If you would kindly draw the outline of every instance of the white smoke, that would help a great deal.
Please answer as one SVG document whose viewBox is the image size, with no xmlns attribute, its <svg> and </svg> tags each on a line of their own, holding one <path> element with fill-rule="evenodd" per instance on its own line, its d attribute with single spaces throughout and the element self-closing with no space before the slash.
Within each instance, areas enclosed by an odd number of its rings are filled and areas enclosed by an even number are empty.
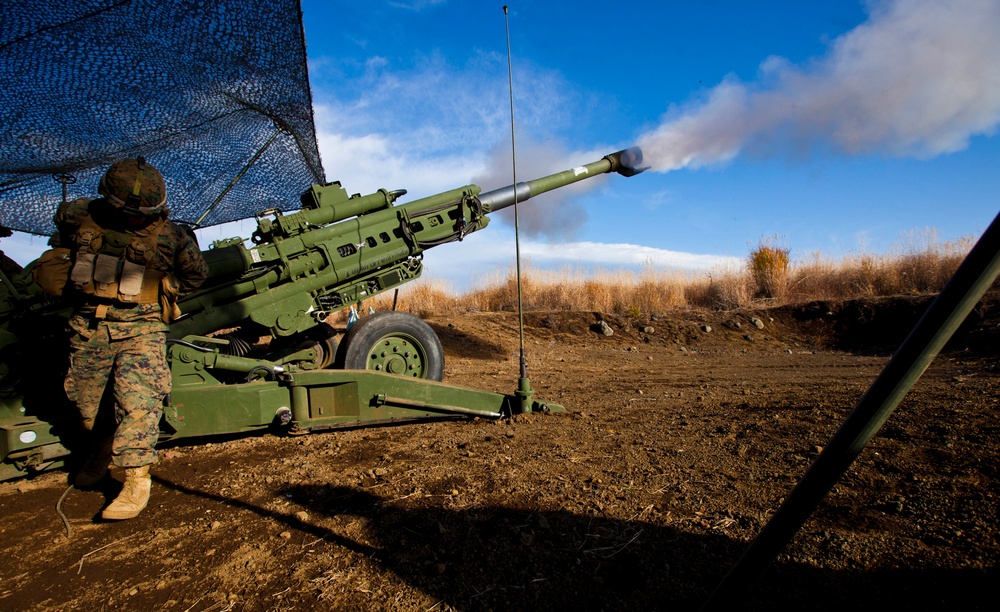
<svg viewBox="0 0 1000 612">
<path fill-rule="evenodd" d="M 773 56 L 762 63 L 758 81 L 749 85 L 730 78 L 711 90 L 703 101 L 668 112 L 660 126 L 639 139 L 647 161 L 659 172 L 724 162 L 745 151 L 761 154 L 788 149 L 799 151 L 833 146 L 845 153 L 927 157 L 963 150 L 974 135 L 993 135 L 1000 120 L 1000 3 L 996 0 L 871 0 L 869 20 L 833 41 L 828 53 L 801 66 Z"/>
</svg>

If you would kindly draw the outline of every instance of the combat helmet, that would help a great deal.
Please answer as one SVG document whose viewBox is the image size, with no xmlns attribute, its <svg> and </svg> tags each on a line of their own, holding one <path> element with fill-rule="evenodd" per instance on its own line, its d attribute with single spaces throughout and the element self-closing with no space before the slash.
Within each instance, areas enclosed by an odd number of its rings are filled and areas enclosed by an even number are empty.
<svg viewBox="0 0 1000 612">
<path fill-rule="evenodd" d="M 159 214 L 164 210 L 166 198 L 166 188 L 164 180 L 160 172 L 146 162 L 141 155 L 135 159 L 127 158 L 114 162 L 101 179 L 98 190 L 112 205 L 130 214 L 151 216 Z"/>
</svg>

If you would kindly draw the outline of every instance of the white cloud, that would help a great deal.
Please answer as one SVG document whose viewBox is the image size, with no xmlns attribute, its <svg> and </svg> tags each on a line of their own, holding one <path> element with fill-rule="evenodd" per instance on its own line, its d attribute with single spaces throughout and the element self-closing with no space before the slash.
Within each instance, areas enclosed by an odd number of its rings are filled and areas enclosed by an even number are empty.
<svg viewBox="0 0 1000 612">
<path fill-rule="evenodd" d="M 341 180 L 350 192 L 369 192 L 380 187 L 409 189 L 410 197 L 422 197 L 471 182 L 474 176 L 487 174 L 491 151 L 504 148 L 509 151 L 509 104 L 505 58 L 495 53 L 477 52 L 463 65 L 455 66 L 437 54 L 418 58 L 413 67 L 397 68 L 383 58 L 369 58 L 362 75 L 354 80 L 338 80 L 336 87 L 325 87 L 326 73 L 336 73 L 336 63 L 320 57 L 311 61 L 315 117 L 320 150 L 328 177 Z M 531 94 L 516 100 L 518 131 L 549 133 L 569 123 L 567 108 L 571 103 L 572 90 L 558 74 L 525 63 L 514 75 L 532 83 Z M 492 187 L 509 184 L 507 178 Z"/>
<path fill-rule="evenodd" d="M 530 242 L 522 248 L 522 253 L 537 262 L 572 262 L 608 268 L 619 267 L 631 267 L 649 264 L 657 267 L 684 270 L 708 270 L 721 266 L 740 266 L 743 262 L 742 258 L 688 253 L 625 243 L 572 242 L 561 244 Z"/>
<path fill-rule="evenodd" d="M 371 193 L 381 188 L 409 190 L 408 200 L 460 186 L 481 168 L 482 160 L 470 155 L 430 156 L 393 146 L 392 142 L 386 135 L 374 133 L 356 136 L 328 131 L 330 117 L 325 109 L 318 107 L 316 111 L 318 129 L 317 136 L 328 180 L 340 180 L 349 193 Z"/>
<path fill-rule="evenodd" d="M 428 8 L 431 7 L 446 3 L 447 0 L 412 0 L 408 2 L 390 1 L 387 3 L 391 6 L 415 12 L 419 12 Z"/>
<path fill-rule="evenodd" d="M 637 270 L 646 266 L 682 272 L 703 272 L 741 268 L 745 262 L 738 257 L 688 253 L 624 243 L 568 242 L 555 244 L 521 239 L 521 261 L 530 261 L 532 267 L 546 269 L 559 268 L 567 266 L 606 270 L 628 269 Z M 461 243 L 451 243 L 431 249 L 425 253 L 425 277 L 444 280 L 460 291 L 476 286 L 477 278 L 490 275 L 498 269 L 507 269 L 514 265 L 516 253 L 512 230 L 490 227 L 470 236 Z"/>
</svg>

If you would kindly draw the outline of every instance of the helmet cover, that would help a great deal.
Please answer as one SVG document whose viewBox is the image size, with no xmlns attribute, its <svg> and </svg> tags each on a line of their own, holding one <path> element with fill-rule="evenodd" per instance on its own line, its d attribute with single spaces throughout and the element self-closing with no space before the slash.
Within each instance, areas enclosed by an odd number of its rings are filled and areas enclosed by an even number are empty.
<svg viewBox="0 0 1000 612">
<path fill-rule="evenodd" d="M 166 198 L 166 188 L 164 180 L 160 172 L 146 162 L 141 155 L 135 159 L 127 158 L 114 162 L 99 182 L 98 192 L 108 200 L 111 204 L 127 213 L 132 214 L 152 216 L 161 213 L 164 209 Z"/>
</svg>

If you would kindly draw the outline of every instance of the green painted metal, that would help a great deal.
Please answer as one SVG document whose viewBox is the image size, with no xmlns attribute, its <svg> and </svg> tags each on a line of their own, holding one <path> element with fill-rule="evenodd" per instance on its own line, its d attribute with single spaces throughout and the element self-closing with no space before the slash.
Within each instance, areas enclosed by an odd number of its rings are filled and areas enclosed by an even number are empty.
<svg viewBox="0 0 1000 612">
<path fill-rule="evenodd" d="M 169 348 L 175 387 L 164 419 L 170 428 L 164 432 L 164 439 L 176 439 L 224 433 L 248 432 L 286 426 L 299 431 L 362 426 L 366 424 L 401 422 L 417 419 L 449 417 L 468 417 L 499 418 L 519 411 L 520 399 L 515 396 L 474 390 L 409 376 L 400 376 L 367 370 L 327 370 L 295 371 L 271 362 L 226 356 L 218 353 L 218 345 L 207 342 L 208 338 L 188 337 L 183 343 L 173 342 Z M 223 381 L 234 373 L 247 374 L 256 370 L 269 372 L 267 376 L 236 384 L 227 384 Z M 532 402 L 531 410 L 562 411 L 561 405 Z"/>
<path fill-rule="evenodd" d="M 427 356 L 412 336 L 397 334 L 395 335 L 388 335 L 378 340 L 368 351 L 369 357 L 367 369 L 381 371 L 389 374 L 413 376 L 419 378 L 427 378 L 424 374 L 427 367 Z"/>
<path fill-rule="evenodd" d="M 272 209 L 259 213 L 249 247 L 241 237 L 216 241 L 204 254 L 211 270 L 205 286 L 180 300 L 182 316 L 171 325 L 167 347 L 173 386 L 161 425 L 162 441 L 265 430 L 305 431 L 432 418 L 494 418 L 526 411 L 563 410 L 560 406 L 536 401 L 529 386 L 508 395 L 461 388 L 428 380 L 432 358 L 419 339 L 398 328 L 383 333 L 369 346 L 364 370 L 325 369 L 337 351 L 322 322 L 329 314 L 420 277 L 424 250 L 458 240 L 489 225 L 488 213 L 546 191 L 610 171 L 629 176 L 642 171 L 639 149 L 628 149 L 584 166 L 485 194 L 473 184 L 400 205 L 395 203 L 406 191 L 385 191 L 350 197 L 339 182 L 312 186 L 302 196 L 302 209 L 288 215 Z M 74 445 L 77 418 L 61 389 L 67 355 L 64 330 L 69 308 L 43 295 L 33 282 L 30 265 L 21 275 L 0 277 L 0 481 L 62 464 Z M 239 335 L 270 338 L 270 343 L 249 344 Z"/>
</svg>

